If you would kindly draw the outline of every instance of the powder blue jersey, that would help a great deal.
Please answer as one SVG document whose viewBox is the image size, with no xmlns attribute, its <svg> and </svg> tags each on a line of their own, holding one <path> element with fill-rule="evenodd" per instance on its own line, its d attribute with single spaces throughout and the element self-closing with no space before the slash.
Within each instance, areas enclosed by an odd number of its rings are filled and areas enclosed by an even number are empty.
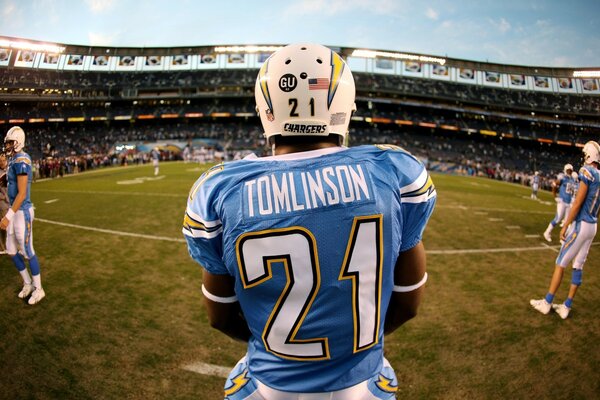
<svg viewBox="0 0 600 400">
<path fill-rule="evenodd" d="M 235 279 L 235 291 L 252 334 L 248 346 L 249 373 L 265 384 L 275 389 L 294 392 L 325 392 L 343 389 L 371 378 L 381 367 L 383 360 L 383 326 L 393 287 L 394 267 L 399 253 L 410 249 L 420 242 L 423 231 L 434 207 L 436 193 L 432 182 L 422 163 L 405 151 L 395 146 L 379 146 L 341 147 L 269 157 L 239 160 L 215 166 L 201 176 L 190 191 L 183 230 L 191 257 L 211 273 L 232 275 Z"/>
<path fill-rule="evenodd" d="M 558 195 L 561 200 L 565 203 L 569 204 L 572 198 L 574 181 L 570 175 L 566 175 L 561 172 L 557 177 L 559 187 L 558 191 Z"/>
<path fill-rule="evenodd" d="M 579 172 L 579 180 L 588 186 L 587 193 L 583 204 L 576 218 L 576 222 L 583 221 L 590 223 L 598 223 L 598 213 L 600 206 L 600 172 L 595 167 L 588 165 L 584 165 Z"/>
<path fill-rule="evenodd" d="M 8 186 L 7 188 L 10 205 L 13 204 L 18 192 L 17 175 L 26 175 L 28 176 L 26 196 L 20 207 L 20 210 L 28 210 L 32 205 L 30 198 L 30 189 L 32 178 L 32 162 L 30 156 L 24 152 L 20 152 L 15 154 L 9 159 L 7 177 Z"/>
</svg>

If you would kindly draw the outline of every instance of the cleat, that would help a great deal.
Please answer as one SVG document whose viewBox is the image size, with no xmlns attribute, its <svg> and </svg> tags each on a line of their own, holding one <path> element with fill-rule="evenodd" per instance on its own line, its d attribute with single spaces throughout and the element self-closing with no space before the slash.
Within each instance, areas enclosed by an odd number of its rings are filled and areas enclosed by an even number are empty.
<svg viewBox="0 0 600 400">
<path fill-rule="evenodd" d="M 570 312 L 570 308 L 568 307 L 563 303 L 564 304 L 552 304 L 552 308 L 562 319 L 566 319 L 568 316 Z"/>
<path fill-rule="evenodd" d="M 546 231 L 545 231 L 543 235 L 544 239 L 549 242 L 553 241 L 552 240 L 550 232 Z"/>
<path fill-rule="evenodd" d="M 29 284 L 24 284 L 22 289 L 18 294 L 18 298 L 24 299 L 25 298 L 29 296 L 34 290 L 34 289 L 33 285 Z"/>
<path fill-rule="evenodd" d="M 530 302 L 531 306 L 543 314 L 548 314 L 553 306 L 549 303 L 547 303 L 545 299 L 541 299 L 537 300 L 533 299 Z"/>
<path fill-rule="evenodd" d="M 33 305 L 39 302 L 45 297 L 45 293 L 43 289 L 44 288 L 36 288 L 31 295 L 31 296 L 28 301 L 28 305 Z"/>
</svg>

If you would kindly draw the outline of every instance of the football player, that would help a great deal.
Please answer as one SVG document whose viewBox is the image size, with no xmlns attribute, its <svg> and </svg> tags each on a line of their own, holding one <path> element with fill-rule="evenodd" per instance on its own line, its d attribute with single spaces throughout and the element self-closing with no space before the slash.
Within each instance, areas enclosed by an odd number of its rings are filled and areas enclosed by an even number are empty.
<svg viewBox="0 0 600 400">
<path fill-rule="evenodd" d="M 556 264 L 547 294 L 543 299 L 531 300 L 530 304 L 538 311 L 544 314 L 548 314 L 550 309 L 554 309 L 562 319 L 566 319 L 570 312 L 575 295 L 582 282 L 583 267 L 597 230 L 598 216 L 600 205 L 600 145 L 594 141 L 589 141 L 583 146 L 584 163 L 579 172 L 579 186 L 575 200 L 563 227 L 560 232 L 560 237 L 563 242 L 558 256 L 556 260 Z M 572 279 L 567 299 L 561 304 L 553 304 L 554 296 L 560 285 L 565 269 L 573 261 Z"/>
<path fill-rule="evenodd" d="M 552 182 L 552 190 L 556 203 L 557 210 L 554 219 L 549 224 L 543 235 L 548 242 L 552 242 L 551 233 L 554 227 L 565 218 L 565 215 L 570 207 L 572 198 L 573 182 L 571 175 L 573 171 L 573 166 L 567 163 L 564 167 L 563 172 L 558 175 L 556 180 Z"/>
<path fill-rule="evenodd" d="M 422 234 L 434 207 L 436 194 L 431 178 L 420 161 L 399 147 L 383 145 L 348 148 L 342 146 L 355 105 L 355 87 L 351 71 L 340 56 L 324 46 L 313 44 L 293 44 L 278 50 L 261 66 L 255 87 L 257 109 L 273 156 L 247 158 L 215 166 L 202 175 L 190 191 L 183 228 L 190 254 L 203 268 L 203 292 L 211 326 L 230 336 L 248 342 L 247 354 L 232 371 L 225 384 L 225 399 L 287 399 L 311 398 L 360 399 L 393 399 L 398 386 L 394 371 L 383 355 L 384 336 L 415 316 L 427 278 Z"/>
<path fill-rule="evenodd" d="M 532 188 L 531 199 L 537 200 L 537 192 L 538 194 L 540 180 L 539 171 L 535 171 L 533 176 L 531 179 Z"/>
<path fill-rule="evenodd" d="M 154 174 L 156 177 L 159 173 L 159 167 L 160 153 L 158 147 L 154 147 L 151 152 L 151 156 L 153 164 L 154 170 Z"/>
<path fill-rule="evenodd" d="M 22 290 L 18 294 L 18 298 L 26 299 L 29 295 L 28 304 L 33 305 L 45 298 L 45 292 L 42 286 L 39 262 L 34 250 L 32 229 L 34 217 L 34 209 L 30 199 L 30 189 L 32 178 L 32 161 L 29 155 L 23 151 L 25 143 L 25 134 L 22 128 L 15 126 L 8 131 L 5 138 L 4 150 L 9 159 L 7 176 L 8 180 L 7 185 L 10 207 L 0 222 L 0 228 L 7 231 L 6 248 L 22 278 L 24 283 Z M 31 277 L 26 266 L 25 260 L 27 258 L 31 272 Z"/>
</svg>

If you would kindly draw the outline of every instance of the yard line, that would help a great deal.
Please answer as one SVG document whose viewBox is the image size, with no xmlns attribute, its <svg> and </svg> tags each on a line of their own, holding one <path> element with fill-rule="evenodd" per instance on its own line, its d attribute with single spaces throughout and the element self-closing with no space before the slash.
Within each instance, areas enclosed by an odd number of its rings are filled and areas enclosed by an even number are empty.
<svg viewBox="0 0 600 400">
<path fill-rule="evenodd" d="M 556 248 L 557 246 L 551 246 L 547 244 L 542 242 L 543 243 L 539 243 L 543 246 L 547 247 L 547 248 L 552 250 L 556 252 L 557 254 L 560 250 L 560 246 L 558 246 L 558 249 Z"/>
<path fill-rule="evenodd" d="M 516 225 L 510 225 L 505 227 L 507 228 L 505 229 L 513 230 L 517 229 L 521 229 L 521 227 Z"/>
<path fill-rule="evenodd" d="M 439 255 L 462 254 L 473 254 L 490 253 L 513 252 L 538 251 L 549 250 L 558 251 L 561 246 L 559 245 L 555 246 L 551 246 L 544 244 L 541 246 L 530 247 L 512 248 L 498 248 L 476 249 L 459 249 L 437 250 L 428 250 L 426 251 L 428 255 Z M 600 245 L 600 242 L 593 242 L 592 246 Z"/>
<path fill-rule="evenodd" d="M 529 251 L 550 250 L 557 251 L 562 246 L 558 245 L 552 246 L 542 243 L 542 246 L 515 248 L 460 249 L 434 250 L 428 249 L 427 254 L 436 255 L 465 254 L 496 253 L 505 252 L 518 252 Z M 154 240 L 177 242 L 187 242 L 182 238 L 174 238 L 161 236 L 157 236 L 127 232 L 105 229 L 48 220 L 41 218 L 35 218 L 36 221 L 67 227 L 92 231 L 122 236 L 136 237 Z M 593 242 L 592 246 L 600 245 L 600 242 Z"/>
<path fill-rule="evenodd" d="M 182 198 L 186 198 L 187 193 L 180 194 L 172 193 L 141 192 L 119 191 L 96 191 L 74 190 L 68 190 L 46 189 L 42 189 L 36 188 L 35 192 L 49 192 L 64 193 L 87 194 L 97 194 L 120 195 L 126 195 L 147 196 L 170 197 Z"/>
<path fill-rule="evenodd" d="M 111 234 L 115 235 L 124 236 L 143 238 L 147 239 L 156 240 L 178 242 L 185 242 L 185 239 L 181 238 L 173 238 L 169 237 L 148 235 L 105 229 L 98 228 L 78 225 L 55 221 L 48 220 L 40 218 L 37 218 L 34 220 L 42 222 L 61 226 L 92 231 Z"/>
<path fill-rule="evenodd" d="M 446 205 L 436 205 L 436 208 L 455 208 L 462 209 L 475 210 L 474 213 L 478 211 L 496 211 L 506 213 L 517 213 L 538 214 L 550 214 L 554 215 L 556 211 L 539 211 L 516 209 L 495 208 L 479 207 L 469 207 L 461 206 L 450 204 Z"/>
<path fill-rule="evenodd" d="M 541 236 L 538 234 L 529 234 L 524 236 L 527 238 L 537 238 Z"/>
<path fill-rule="evenodd" d="M 488 218 L 488 220 L 492 222 L 496 222 L 503 221 L 503 219 L 501 218 Z"/>
<path fill-rule="evenodd" d="M 474 214 L 477 215 L 487 215 L 488 213 L 489 212 L 479 211 L 475 211 Z"/>
<path fill-rule="evenodd" d="M 59 201 L 59 199 L 50 199 L 52 200 L 48 200 L 44 202 L 45 204 L 49 204 Z"/>
<path fill-rule="evenodd" d="M 211 364 L 200 362 L 186 365 L 183 365 L 181 368 L 188 371 L 195 372 L 200 374 L 214 376 L 218 377 L 227 378 L 232 368 Z"/>
</svg>

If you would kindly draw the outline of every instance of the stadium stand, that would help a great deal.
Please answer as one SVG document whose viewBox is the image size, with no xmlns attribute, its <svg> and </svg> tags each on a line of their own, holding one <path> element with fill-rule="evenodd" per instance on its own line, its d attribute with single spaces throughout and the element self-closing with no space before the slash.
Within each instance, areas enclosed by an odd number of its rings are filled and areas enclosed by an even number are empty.
<svg viewBox="0 0 600 400">
<path fill-rule="evenodd" d="M 272 50 L 272 46 L 248 49 L 242 47 L 150 48 L 109 48 L 56 45 L 46 52 L 41 44 L 31 41 L 34 51 L 24 50 L 21 39 L 21 48 L 1 47 L 0 71 L 0 126 L 4 132 L 12 125 L 22 125 L 28 133 L 28 147 L 33 157 L 38 160 L 40 177 L 51 177 L 84 169 L 127 162 L 143 162 L 148 159 L 135 151 L 136 147 L 149 142 L 169 142 L 191 146 L 196 139 L 213 140 L 226 159 L 241 151 L 266 152 L 254 106 L 254 84 L 258 68 Z M 575 77 L 579 71 L 572 69 L 543 68 L 501 65 L 425 56 L 344 48 L 334 49 L 344 55 L 353 70 L 357 87 L 357 110 L 351 130 L 351 144 L 386 142 L 401 145 L 431 164 L 430 168 L 525 183 L 534 170 L 546 177 L 553 176 L 565 162 L 576 163 L 580 145 L 600 136 L 600 90 L 597 78 Z M 167 152 L 164 157 L 181 158 L 178 152 Z M 11 43 L 12 38 L 5 38 L 0 43 Z"/>
</svg>

